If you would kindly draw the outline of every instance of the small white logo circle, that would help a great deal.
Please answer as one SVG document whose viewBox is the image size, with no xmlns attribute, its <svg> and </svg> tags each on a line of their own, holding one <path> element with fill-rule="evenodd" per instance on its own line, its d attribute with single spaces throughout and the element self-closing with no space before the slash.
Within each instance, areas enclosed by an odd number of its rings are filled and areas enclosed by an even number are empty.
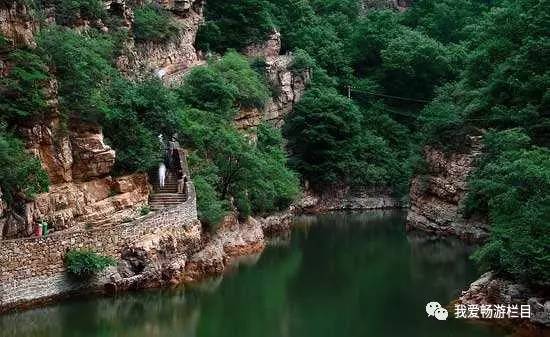
<svg viewBox="0 0 550 337">
<path fill-rule="evenodd" d="M 448 311 L 444 308 L 437 302 L 433 301 L 435 302 L 431 302 L 427 303 L 425 310 L 428 315 L 428 317 L 433 316 L 438 320 L 446 320 L 448 316 Z"/>
</svg>

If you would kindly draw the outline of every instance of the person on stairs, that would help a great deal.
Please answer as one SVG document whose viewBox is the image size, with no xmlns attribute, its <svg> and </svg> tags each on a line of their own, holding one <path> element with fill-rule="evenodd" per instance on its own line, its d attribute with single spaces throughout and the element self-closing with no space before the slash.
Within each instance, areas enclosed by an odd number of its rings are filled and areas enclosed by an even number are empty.
<svg viewBox="0 0 550 337">
<path fill-rule="evenodd" d="M 161 162 L 158 169 L 159 183 L 160 188 L 164 188 L 165 182 L 167 171 L 166 165 L 162 162 Z M 162 153 L 165 153 L 166 149 L 166 146 L 163 139 L 163 135 L 161 134 L 160 133 L 158 137 Z"/>
<path fill-rule="evenodd" d="M 159 165 L 159 171 L 158 169 L 159 179 L 159 184 L 160 188 L 164 188 L 167 171 L 165 164 L 162 161 Z"/>
</svg>

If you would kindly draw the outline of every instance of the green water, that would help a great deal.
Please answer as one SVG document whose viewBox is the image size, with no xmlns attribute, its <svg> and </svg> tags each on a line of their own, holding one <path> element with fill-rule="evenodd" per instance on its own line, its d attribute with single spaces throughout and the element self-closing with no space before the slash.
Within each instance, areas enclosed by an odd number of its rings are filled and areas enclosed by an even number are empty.
<svg viewBox="0 0 550 337">
<path fill-rule="evenodd" d="M 116 298 L 89 299 L 66 302 L 48 307 L 0 317 L 0 335 L 14 337 L 213 337 L 437 337 L 445 336 L 464 337 L 503 336 L 504 334 L 484 326 L 473 325 L 452 318 L 452 310 L 448 321 L 438 321 L 427 317 L 425 306 L 429 300 L 446 304 L 479 275 L 467 257 L 472 250 L 458 241 L 435 239 L 422 235 L 412 235 L 404 232 L 404 212 L 377 212 L 349 214 L 342 213 L 297 219 L 291 238 L 280 238 L 260 256 L 243 261 L 222 279 L 212 280 L 195 287 L 149 291 L 122 295 Z"/>
</svg>

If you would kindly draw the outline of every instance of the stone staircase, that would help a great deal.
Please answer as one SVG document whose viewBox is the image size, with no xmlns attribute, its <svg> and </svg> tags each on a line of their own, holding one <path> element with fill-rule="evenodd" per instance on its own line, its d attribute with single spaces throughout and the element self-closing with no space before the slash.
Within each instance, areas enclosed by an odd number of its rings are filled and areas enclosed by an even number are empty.
<svg viewBox="0 0 550 337">
<path fill-rule="evenodd" d="M 156 211 L 175 206 L 182 203 L 186 201 L 186 196 L 181 193 L 177 193 L 177 186 L 178 182 L 175 173 L 169 170 L 166 177 L 164 186 L 160 187 L 158 181 L 153 184 L 154 189 L 154 193 L 151 193 L 149 200 L 149 205 L 152 211 Z"/>
</svg>

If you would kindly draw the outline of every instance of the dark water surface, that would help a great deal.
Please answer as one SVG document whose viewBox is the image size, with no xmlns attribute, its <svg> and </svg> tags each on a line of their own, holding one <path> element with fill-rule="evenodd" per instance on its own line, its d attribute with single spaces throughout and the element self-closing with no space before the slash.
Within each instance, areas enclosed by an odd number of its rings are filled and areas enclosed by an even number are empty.
<svg viewBox="0 0 550 337">
<path fill-rule="evenodd" d="M 471 249 L 458 241 L 435 239 L 419 234 L 406 234 L 404 230 L 405 213 L 376 211 L 364 213 L 339 213 L 314 217 L 300 217 L 290 239 L 280 239 L 258 258 L 242 262 L 237 270 L 222 278 L 193 287 L 142 292 L 122 295 L 118 297 L 70 301 L 43 308 L 0 317 L 0 336 L 19 337 L 301 337 L 476 337 L 503 336 L 503 332 L 453 319 L 452 309 L 446 322 L 427 317 L 425 306 L 428 301 L 438 301 L 445 305 L 479 275 L 468 259 Z"/>
</svg>

